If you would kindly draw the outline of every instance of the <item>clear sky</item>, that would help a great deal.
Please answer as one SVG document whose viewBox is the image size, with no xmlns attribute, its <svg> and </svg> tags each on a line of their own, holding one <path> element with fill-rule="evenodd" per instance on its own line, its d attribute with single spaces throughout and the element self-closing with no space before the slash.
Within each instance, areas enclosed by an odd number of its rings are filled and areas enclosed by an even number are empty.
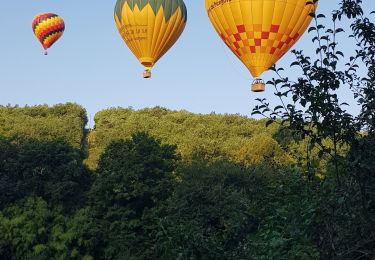
<svg viewBox="0 0 375 260">
<path fill-rule="evenodd" d="M 124 44 L 117 31 L 113 18 L 114 1 L 92 0 L 25 0 L 19 1 L 1 0 L 0 5 L 1 14 L 0 19 L 0 104 L 22 105 L 49 104 L 75 102 L 84 106 L 91 118 L 99 110 L 111 107 L 132 107 L 136 109 L 157 105 L 178 110 L 183 109 L 198 113 L 237 113 L 249 116 L 257 97 L 268 97 L 274 101 L 272 88 L 261 94 L 250 93 L 249 88 L 252 78 L 247 70 L 220 40 L 210 23 L 206 14 L 203 0 L 195 0 L 185 1 L 188 11 L 188 22 L 184 32 L 177 43 L 170 50 L 156 65 L 153 70 L 153 78 L 146 80 L 142 78 L 143 68 Z M 52 12 L 58 14 L 65 20 L 66 28 L 64 35 L 51 49 L 48 56 L 43 55 L 42 48 L 32 32 L 31 23 L 34 16 L 41 12 Z M 311 43 L 311 35 L 306 34 L 294 47 L 312 53 L 315 48 Z M 339 0 L 321 0 L 318 12 L 328 14 L 338 5 Z M 292 61 L 293 55 L 288 52 L 278 64 L 287 68 Z M 353 47 L 349 40 L 340 39 L 345 51 Z M 363 0 L 370 9 L 375 10 L 375 0 Z M 262 76 L 265 80 L 273 77 L 272 73 L 266 73 Z M 343 98 L 349 98 L 348 93 L 343 93 Z"/>
</svg>

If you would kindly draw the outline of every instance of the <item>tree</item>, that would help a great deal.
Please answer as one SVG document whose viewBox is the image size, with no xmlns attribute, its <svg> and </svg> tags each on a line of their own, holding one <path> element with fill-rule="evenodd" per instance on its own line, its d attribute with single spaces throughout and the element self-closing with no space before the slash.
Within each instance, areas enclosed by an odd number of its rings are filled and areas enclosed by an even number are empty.
<svg viewBox="0 0 375 260">
<path fill-rule="evenodd" d="M 277 127 L 265 127 L 266 120 L 257 120 L 238 115 L 223 114 L 225 115 L 212 113 L 207 115 L 197 114 L 190 113 L 186 111 L 175 111 L 157 107 L 134 111 L 133 109 L 115 108 L 108 109 L 98 112 L 95 116 L 95 129 L 90 132 L 90 136 L 89 145 L 90 155 L 87 161 L 90 167 L 96 168 L 98 159 L 100 155 L 109 144 L 114 140 L 130 138 L 132 134 L 138 131 L 144 131 L 158 138 L 163 142 L 177 145 L 177 150 L 183 161 L 191 161 L 194 157 L 197 151 L 211 161 L 218 160 L 229 157 L 237 161 L 238 157 L 236 152 L 251 138 L 256 141 L 258 135 L 267 135 L 271 136 L 277 129 Z"/>
<path fill-rule="evenodd" d="M 106 258 L 124 258 L 131 259 L 135 258 L 146 259 L 152 258 L 155 253 L 155 243 L 158 220 L 162 214 L 164 202 L 168 199 L 173 190 L 174 182 L 173 174 L 178 158 L 175 152 L 175 146 L 162 144 L 157 140 L 144 133 L 135 133 L 130 140 L 121 140 L 111 143 L 100 158 L 96 175 L 96 180 L 90 193 L 91 203 L 98 223 L 105 232 L 104 254 Z"/>
<path fill-rule="evenodd" d="M 19 136 L 36 140 L 52 141 L 56 139 L 62 139 L 75 148 L 80 149 L 84 149 L 86 132 L 85 128 L 87 121 L 86 110 L 77 104 L 69 103 L 65 104 L 58 104 L 51 107 L 44 105 L 25 107 L 0 106 L 0 136 L 8 137 Z"/>
<path fill-rule="evenodd" d="M 28 197 L 18 203 L 3 210 L 0 214 L 0 257 L 3 259 L 47 259 L 51 249 L 46 245 L 48 240 L 48 229 L 52 213 L 48 208 L 46 202 L 40 198 Z"/>
<path fill-rule="evenodd" d="M 250 173 L 240 167 L 226 161 L 209 164 L 202 161 L 194 161 L 192 164 L 179 169 L 180 182 L 175 192 L 169 201 L 166 215 L 160 223 L 160 231 L 158 242 L 161 259 L 238 259 L 246 249 L 247 237 L 251 234 L 256 232 L 259 221 L 255 205 L 261 196 L 258 189 L 258 184 L 262 186 L 261 179 Z"/>
<path fill-rule="evenodd" d="M 29 140 L 22 138 L 15 137 L 8 139 L 0 138 L 0 146 L 1 150 L 0 157 L 1 161 L 0 166 L 0 188 L 3 192 L 0 195 L 0 209 L 9 204 L 28 196 L 35 196 L 43 198 L 51 207 L 62 206 L 65 211 L 70 211 L 76 209 L 84 203 L 85 197 L 85 193 L 91 185 L 92 175 L 83 164 L 83 159 L 80 151 L 71 147 L 63 141 L 59 140 L 49 141 L 41 141 Z"/>
<path fill-rule="evenodd" d="M 272 109 L 266 99 L 257 99 L 261 103 L 253 109 L 253 114 L 261 114 L 273 121 L 280 122 L 288 127 L 297 136 L 308 141 L 306 156 L 309 163 L 312 150 L 319 149 L 319 156 L 325 156 L 328 162 L 327 175 L 322 179 L 316 179 L 319 173 L 307 163 L 307 177 L 317 189 L 321 201 L 319 214 L 321 225 L 317 227 L 320 233 L 316 239 L 321 249 L 321 257 L 331 259 L 356 259 L 363 258 L 372 259 L 375 255 L 375 210 L 374 177 L 375 167 L 366 157 L 374 154 L 372 144 L 375 134 L 375 72 L 375 25 L 364 13 L 361 0 L 342 0 L 339 9 L 332 12 L 333 28 L 327 28 L 321 21 L 326 17 L 322 14 L 311 14 L 316 22 L 308 31 L 315 34 L 312 40 L 316 45 L 316 58 L 306 56 L 303 51 L 294 50 L 295 60 L 291 65 L 299 67 L 301 75 L 295 80 L 282 76 L 282 68 L 272 68 L 278 76 L 267 83 L 275 88 L 275 95 L 280 98 L 281 103 Z M 345 31 L 338 26 L 344 17 L 348 18 L 351 22 L 352 35 L 348 36 L 355 40 L 356 48 L 344 66 L 345 52 L 339 50 L 338 35 Z M 341 102 L 337 91 L 343 88 L 352 89 L 353 98 L 361 108 L 360 115 L 353 115 L 347 112 L 346 103 Z M 365 70 L 365 75 L 361 75 L 359 67 Z"/>
</svg>

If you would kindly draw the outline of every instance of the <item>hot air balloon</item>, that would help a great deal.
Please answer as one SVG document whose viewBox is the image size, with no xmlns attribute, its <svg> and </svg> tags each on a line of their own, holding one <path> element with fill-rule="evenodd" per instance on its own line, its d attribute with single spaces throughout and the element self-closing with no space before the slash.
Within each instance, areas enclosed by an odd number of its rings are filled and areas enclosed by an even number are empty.
<svg viewBox="0 0 375 260">
<path fill-rule="evenodd" d="M 32 28 L 34 33 L 42 45 L 45 51 L 44 54 L 46 55 L 48 54 L 48 50 L 62 35 L 65 29 L 65 25 L 63 19 L 59 16 L 55 14 L 51 13 L 42 13 L 35 16 L 32 22 Z"/>
<path fill-rule="evenodd" d="M 139 61 L 145 68 L 143 75 L 144 79 L 151 77 L 151 69 L 155 64 L 172 46 L 177 40 L 183 31 L 187 20 L 187 11 L 183 0 L 118 0 L 115 7 L 114 14 L 115 23 L 123 40 Z"/>
<path fill-rule="evenodd" d="M 213 26 L 223 41 L 244 64 L 255 79 L 252 85 L 252 91 L 257 92 L 264 91 L 265 85 L 263 81 L 258 78 L 262 73 L 271 67 L 298 41 L 309 25 L 312 18 L 309 14 L 315 11 L 318 3 L 313 3 L 313 0 L 205 0 L 205 5 L 208 16 Z"/>
</svg>

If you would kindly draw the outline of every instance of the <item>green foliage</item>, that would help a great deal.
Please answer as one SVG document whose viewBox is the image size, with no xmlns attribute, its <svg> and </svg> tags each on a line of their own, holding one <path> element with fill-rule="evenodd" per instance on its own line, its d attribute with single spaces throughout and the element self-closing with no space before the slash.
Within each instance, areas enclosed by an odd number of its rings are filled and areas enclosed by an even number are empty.
<svg viewBox="0 0 375 260">
<path fill-rule="evenodd" d="M 74 212 L 86 204 L 86 193 L 91 186 L 93 176 L 83 164 L 82 153 L 60 140 L 48 141 L 39 141 L 16 138 L 0 138 L 0 189 L 4 192 L 0 193 L 0 259 L 80 259 L 90 257 L 89 253 L 95 252 L 93 244 L 95 243 L 94 238 L 98 233 L 90 222 L 90 215 L 84 209 Z M 94 235 L 87 239 L 83 234 Z"/>
<path fill-rule="evenodd" d="M 100 230 L 92 215 L 91 208 L 87 207 L 74 212 L 76 213 L 63 218 L 60 214 L 57 214 L 54 222 L 54 226 L 50 228 L 51 232 L 50 232 L 47 246 L 53 249 L 51 257 L 55 259 L 84 259 L 89 260 L 100 254 L 100 246 L 103 241 L 103 230 Z"/>
<path fill-rule="evenodd" d="M 111 259 L 127 258 L 131 257 L 150 258 L 156 253 L 154 246 L 158 219 L 162 213 L 163 205 L 172 192 L 174 180 L 173 173 L 178 159 L 174 146 L 162 144 L 158 141 L 144 133 L 135 133 L 130 140 L 121 140 L 111 143 L 101 157 L 96 173 L 97 177 L 90 193 L 91 202 L 95 216 L 102 230 L 106 230 L 105 235 L 104 257 Z"/>
<path fill-rule="evenodd" d="M 269 134 L 259 134 L 259 135 L 249 138 L 242 146 L 238 151 L 234 153 L 234 157 L 237 163 L 243 164 L 247 167 L 262 164 L 267 164 L 275 168 L 289 166 L 287 165 L 295 164 L 295 161 L 292 156 L 285 151 L 276 140 L 272 138 Z"/>
<path fill-rule="evenodd" d="M 180 182 L 175 192 L 169 201 L 166 215 L 160 222 L 161 231 L 159 235 L 160 253 L 164 259 L 236 259 L 244 250 L 247 236 L 257 230 L 258 220 L 254 218 L 257 213 L 254 204 L 258 197 L 257 191 L 260 183 L 254 175 L 237 166 L 227 162 L 217 162 L 211 165 L 201 162 L 195 162 L 191 165 L 184 167 L 178 171 Z"/>
<path fill-rule="evenodd" d="M 326 259 L 373 259 L 375 255 L 375 217 L 374 170 L 374 159 L 375 113 L 375 76 L 374 72 L 375 60 L 375 24 L 370 20 L 372 12 L 368 18 L 362 8 L 362 0 L 342 0 L 339 9 L 332 12 L 333 28 L 327 28 L 323 23 L 325 16 L 321 14 L 312 14 L 315 24 L 308 30 L 316 35 L 311 39 L 316 45 L 316 57 L 306 56 L 303 51 L 293 51 L 296 59 L 290 66 L 298 66 L 302 75 L 295 81 L 282 76 L 282 68 L 273 68 L 278 78 L 272 80 L 267 83 L 275 88 L 276 94 L 282 103 L 273 109 L 265 99 L 259 99 L 260 104 L 253 109 L 253 114 L 261 114 L 273 120 L 281 121 L 294 133 L 302 138 L 303 142 L 307 142 L 306 157 L 307 175 L 316 192 L 314 196 L 317 203 L 315 209 L 319 223 L 316 227 L 317 232 L 314 239 L 319 246 L 320 257 Z M 348 36 L 355 40 L 354 52 L 347 59 L 339 48 L 338 35 L 344 32 L 339 24 L 345 16 L 351 23 L 352 35 Z M 362 108 L 358 116 L 349 114 L 346 109 L 347 104 L 340 101 L 339 94 L 344 87 L 353 91 L 353 100 Z M 317 177 L 323 177 L 318 167 L 314 167 L 313 153 L 318 149 L 318 156 L 329 158 L 325 167 L 324 177 L 315 183 Z"/>
<path fill-rule="evenodd" d="M 134 133 L 138 131 L 144 131 L 166 143 L 175 144 L 184 161 L 191 161 L 198 151 L 199 156 L 211 161 L 229 158 L 237 162 L 241 161 L 241 157 L 238 157 L 238 151 L 247 146 L 249 142 L 249 138 L 253 138 L 252 143 L 256 145 L 257 136 L 261 134 L 270 136 L 277 131 L 278 127 L 275 125 L 265 128 L 266 121 L 262 120 L 256 120 L 237 115 L 218 115 L 213 113 L 208 115 L 202 115 L 190 113 L 183 111 L 173 111 L 158 107 L 154 108 L 135 111 L 131 109 L 115 108 L 102 111 L 96 114 L 95 119 L 95 129 L 90 133 L 89 140 L 89 146 L 90 156 L 88 160 L 88 165 L 92 168 L 96 168 L 96 163 L 100 155 L 107 145 L 114 140 L 128 138 Z M 282 157 L 286 157 L 285 162 L 289 161 L 287 152 L 279 150 L 280 152 L 278 160 Z M 245 163 L 250 163 L 250 159 Z"/>
<path fill-rule="evenodd" d="M 48 249 L 45 245 L 48 235 L 48 230 L 47 226 L 51 216 L 51 212 L 48 210 L 46 202 L 39 198 L 30 197 L 11 207 L 4 209 L 0 215 L 0 255 L 2 259 L 38 259 L 47 259 Z"/>
<path fill-rule="evenodd" d="M 319 221 L 316 211 L 319 207 L 318 203 L 318 199 L 315 195 L 315 191 L 298 172 L 294 172 L 292 170 L 285 172 L 279 172 L 277 179 L 272 177 L 267 186 L 261 188 L 269 191 L 263 193 L 264 195 L 261 201 L 265 204 L 258 207 L 264 209 L 258 231 L 249 238 L 248 249 L 244 255 L 251 259 L 320 259 L 319 247 L 314 240 L 316 230 L 316 226 Z"/>
<path fill-rule="evenodd" d="M 0 192 L 0 209 L 9 204 L 28 196 L 36 196 L 41 197 L 51 205 L 62 205 L 66 211 L 78 207 L 84 203 L 84 192 L 89 189 L 92 176 L 82 163 L 82 158 L 81 154 L 78 150 L 71 147 L 64 142 L 59 140 L 42 142 L 17 138 L 9 139 L 0 138 L 0 150 L 5 152 L 0 153 Z"/>
<path fill-rule="evenodd" d="M 51 141 L 57 139 L 62 139 L 64 140 L 75 148 L 80 149 L 85 148 L 85 128 L 87 121 L 86 111 L 80 106 L 76 104 L 68 103 L 66 104 L 61 104 L 50 107 L 46 106 L 48 105 L 27 107 L 21 108 L 17 106 L 13 107 L 9 106 L 0 106 L 0 136 L 8 137 L 19 136 L 25 137 L 37 140 Z"/>
<path fill-rule="evenodd" d="M 88 260 L 93 258 L 91 254 L 95 254 L 95 241 L 100 233 L 96 233 L 90 222 L 89 213 L 84 209 L 78 211 L 75 215 L 67 217 L 63 215 L 57 210 L 51 210 L 43 199 L 36 197 L 28 197 L 6 208 L 0 214 L 0 259 L 84 259 Z M 85 235 L 90 235 L 90 237 L 85 237 Z"/>
</svg>

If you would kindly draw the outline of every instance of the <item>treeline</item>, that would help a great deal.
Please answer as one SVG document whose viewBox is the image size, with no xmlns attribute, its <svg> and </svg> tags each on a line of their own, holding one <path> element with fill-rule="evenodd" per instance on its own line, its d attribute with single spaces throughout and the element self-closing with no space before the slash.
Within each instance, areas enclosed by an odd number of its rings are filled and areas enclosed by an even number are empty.
<svg viewBox="0 0 375 260">
<path fill-rule="evenodd" d="M 99 157 L 107 146 L 114 140 L 126 139 L 136 132 L 143 131 L 165 143 L 176 144 L 178 152 L 185 161 L 190 161 L 196 156 L 204 157 L 210 161 L 225 159 L 229 159 L 237 163 L 241 163 L 248 166 L 266 161 L 272 164 L 282 166 L 297 163 L 289 153 L 299 153 L 300 144 L 296 146 L 291 137 L 280 131 L 276 125 L 266 126 L 266 120 L 256 120 L 238 115 L 223 115 L 215 114 L 203 115 L 190 113 L 186 111 L 174 111 L 159 107 L 136 110 L 128 108 L 114 108 L 101 111 L 95 115 L 95 129 L 85 129 L 87 122 L 87 117 L 85 109 L 76 104 L 69 103 L 56 105 L 51 107 L 46 106 L 16 107 L 0 107 L 0 136 L 8 137 L 17 136 L 27 137 L 36 140 L 50 141 L 57 139 L 63 140 L 74 147 L 79 149 L 89 157 L 85 161 L 91 169 L 96 168 Z"/>
<path fill-rule="evenodd" d="M 26 124 L 33 127 L 22 137 L 22 120 L 14 119 L 13 132 L 6 132 L 0 139 L 0 259 L 303 259 L 372 259 L 375 255 L 374 224 L 374 211 L 364 212 L 364 208 L 373 209 L 373 192 L 365 202 L 358 192 L 357 186 L 353 184 L 345 190 L 337 189 L 334 164 L 330 157 L 318 161 L 318 155 L 306 162 L 302 153 L 307 150 L 305 141 L 274 123 L 266 128 L 266 121 L 249 119 L 236 115 L 197 115 L 183 111 L 177 112 L 157 107 L 138 111 L 118 108 L 102 111 L 95 116 L 96 126 L 89 135 L 90 160 L 95 167 L 86 166 L 86 145 L 82 141 L 78 147 L 73 140 L 86 135 L 82 124 L 86 117 L 83 109 L 77 105 L 69 104 L 51 107 L 3 108 L 2 117 L 10 119 L 5 111 L 19 111 Z M 375 141 L 366 136 L 367 150 L 353 146 L 342 151 L 342 160 L 356 158 L 365 166 L 360 175 L 369 187 L 375 188 L 374 171 Z M 74 123 L 75 127 L 54 128 L 59 119 Z M 42 117 L 39 111 L 33 118 L 28 111 L 36 108 L 47 111 Z M 312 179 L 308 172 L 312 167 L 318 172 Z M 342 177 L 350 174 L 344 168 L 339 170 Z M 48 127 L 52 129 L 52 137 L 45 132 Z M 62 114 L 55 111 L 56 107 L 67 112 Z"/>
<path fill-rule="evenodd" d="M 185 161 L 190 161 L 196 156 L 202 157 L 212 161 L 224 159 L 229 159 L 237 163 L 242 163 L 248 166 L 268 160 L 271 164 L 283 166 L 294 162 L 289 155 L 288 149 L 282 149 L 287 147 L 292 140 L 279 132 L 276 125 L 266 127 L 266 120 L 257 120 L 238 115 L 221 115 L 213 113 L 207 115 L 195 114 L 184 111 L 173 111 L 160 107 L 135 110 L 128 108 L 114 108 L 101 111 L 95 115 L 95 129 L 89 134 L 89 154 L 88 165 L 94 169 L 100 155 L 107 145 L 114 140 L 128 138 L 137 131 L 144 131 L 166 143 L 177 145 L 177 151 Z"/>
<path fill-rule="evenodd" d="M 16 106 L 0 106 L 0 136 L 10 137 L 15 136 L 19 136 L 28 137 L 37 140 L 51 140 L 60 139 L 64 140 L 74 147 L 82 150 L 85 146 L 85 127 L 87 123 L 87 119 L 86 110 L 77 104 L 68 103 L 66 104 L 59 104 L 52 107 L 45 105 L 20 107 Z"/>
</svg>

